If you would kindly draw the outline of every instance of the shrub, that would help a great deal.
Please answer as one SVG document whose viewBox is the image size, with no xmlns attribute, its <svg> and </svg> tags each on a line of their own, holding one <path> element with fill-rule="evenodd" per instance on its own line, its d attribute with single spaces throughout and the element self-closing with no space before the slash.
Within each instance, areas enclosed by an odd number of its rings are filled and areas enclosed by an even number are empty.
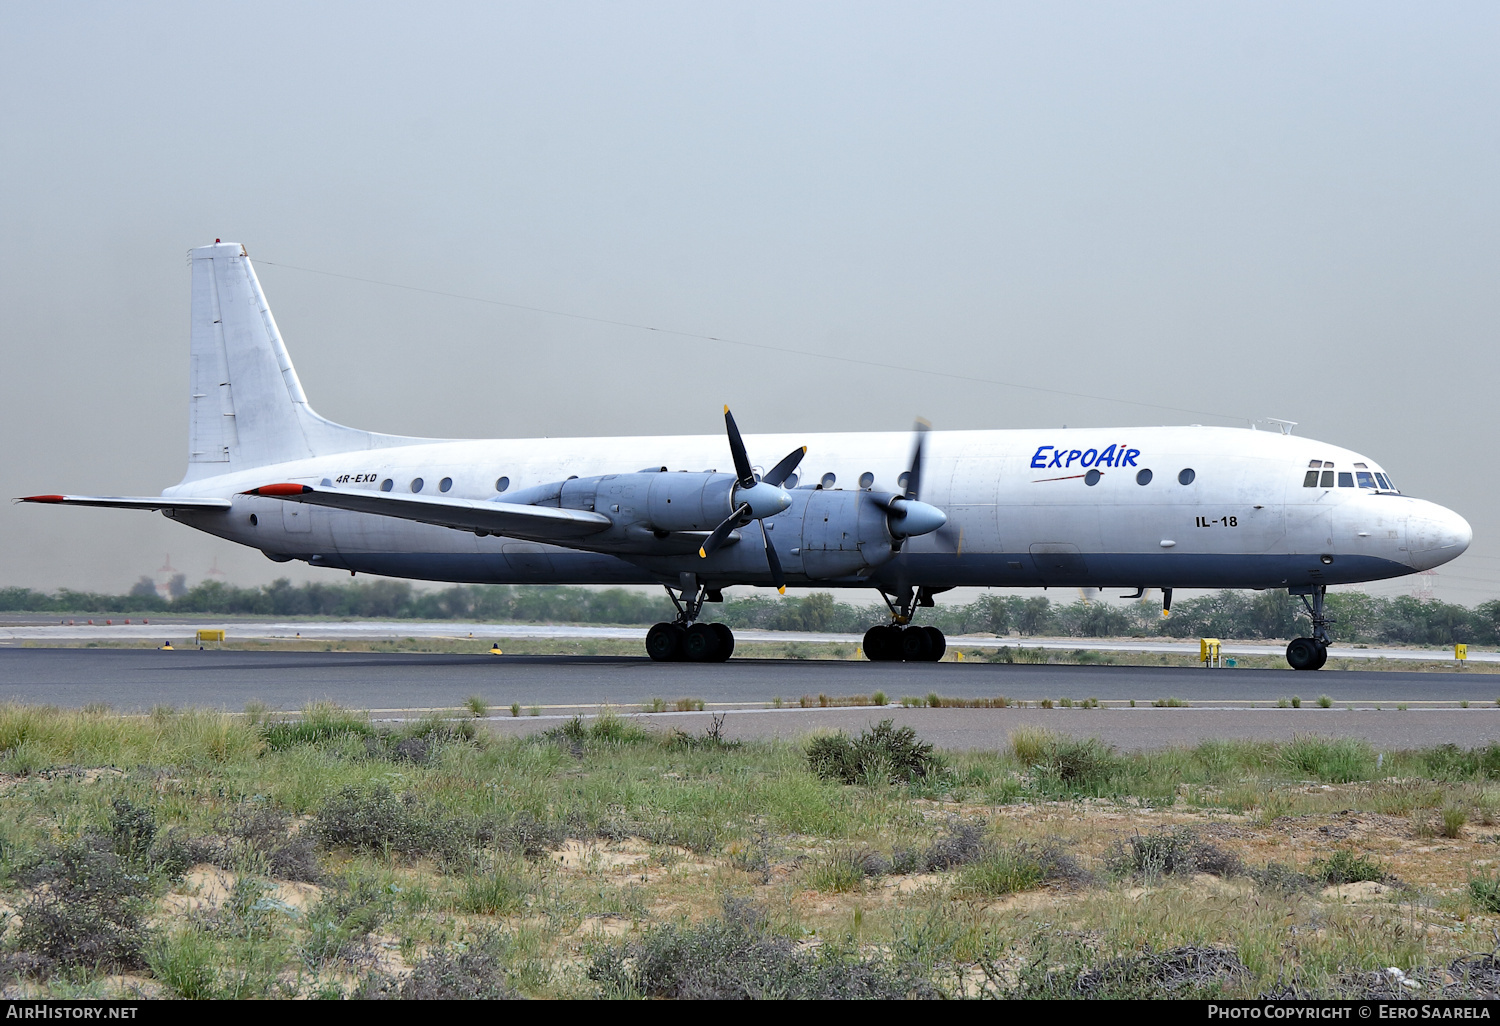
<svg viewBox="0 0 1500 1026">
<path fill-rule="evenodd" d="M 994 850 L 963 867 L 956 884 L 956 892 L 965 897 L 994 898 L 1035 887 L 1047 881 L 1061 879 L 1077 881 L 1086 877 L 1075 861 L 1055 842 L 1038 845 L 1021 842 L 1010 846 Z"/>
<path fill-rule="evenodd" d="M 1189 701 L 1174 697 L 1168 697 L 1155 700 L 1152 707 L 1165 708 L 1184 708 L 1189 707 Z"/>
<path fill-rule="evenodd" d="M 1317 700 L 1317 705 L 1321 708 L 1327 709 L 1331 707 L 1333 703 L 1331 697 L 1323 693 Z"/>
<path fill-rule="evenodd" d="M 1133 836 L 1127 846 L 1116 842 L 1106 860 L 1111 869 L 1118 874 L 1138 876 L 1147 880 L 1153 880 L 1165 875 L 1188 875 L 1201 872 L 1227 877 L 1242 872 L 1243 866 L 1237 856 L 1203 839 L 1192 828 L 1184 826 L 1169 830 L 1164 829 Z"/>
<path fill-rule="evenodd" d="M 1358 854 L 1348 849 L 1337 849 L 1326 858 L 1314 860 L 1311 867 L 1313 878 L 1325 884 L 1334 885 L 1370 881 L 1383 882 L 1389 877 L 1377 859 L 1365 854 Z"/>
<path fill-rule="evenodd" d="M 897 849 L 892 856 L 890 871 L 900 873 L 931 872 L 958 867 L 974 861 L 990 850 L 984 835 L 986 826 L 982 821 L 972 822 L 955 819 L 949 821 L 946 833 L 921 852 L 911 849 Z"/>
<path fill-rule="evenodd" d="M 844 848 L 837 848 L 825 858 L 818 860 L 808 872 L 808 884 L 812 889 L 827 892 L 840 893 L 858 890 L 866 878 L 882 875 L 890 865 L 874 853 Z"/>
<path fill-rule="evenodd" d="M 1491 913 L 1500 913 L 1500 876 L 1491 876 L 1472 877 L 1468 884 L 1468 892 L 1472 903 L 1480 910 Z"/>
<path fill-rule="evenodd" d="M 388 977 L 368 977 L 352 996 L 359 999 L 446 1000 L 505 1000 L 519 997 L 510 984 L 503 952 L 503 941 L 489 936 L 460 949 L 439 948 L 417 962 L 408 978 L 399 982 Z"/>
<path fill-rule="evenodd" d="M 821 777 L 849 784 L 874 781 L 907 782 L 927 777 L 938 765 L 932 744 L 920 741 L 911 726 L 895 727 L 892 720 L 884 720 L 852 741 L 845 733 L 817 736 L 810 741 L 806 751 L 809 767 Z"/>
<path fill-rule="evenodd" d="M 370 737 L 378 732 L 365 716 L 326 703 L 305 708 L 300 719 L 269 722 L 262 726 L 262 733 L 268 748 L 273 751 L 284 751 L 300 745 L 321 745 L 334 740 L 351 736 Z"/>
<path fill-rule="evenodd" d="M 509 914 L 522 908 L 527 897 L 536 890 L 535 882 L 517 866 L 501 862 L 494 865 L 489 871 L 470 875 L 464 881 L 458 904 L 462 911 L 488 915 L 500 915 Z"/>
<path fill-rule="evenodd" d="M 868 959 L 829 944 L 804 952 L 787 939 L 771 933 L 765 916 L 749 903 L 727 898 L 720 918 L 689 926 L 668 925 L 652 931 L 640 940 L 619 948 L 608 948 L 595 955 L 586 972 L 610 996 L 633 996 L 709 1000 L 744 999 L 886 999 L 925 998 L 941 996 L 916 964 L 876 955 Z"/>
<path fill-rule="evenodd" d="M 1446 838 L 1457 838 L 1461 836 L 1463 828 L 1467 821 L 1467 813 L 1462 807 L 1450 806 L 1443 809 L 1441 815 L 1441 835 Z"/>
<path fill-rule="evenodd" d="M 50 849 L 16 875 L 31 890 L 19 908 L 21 923 L 13 942 L 22 962 L 39 973 L 56 969 L 127 970 L 144 966 L 147 937 L 143 919 L 150 880 L 109 848 L 104 838 L 86 837 Z"/>
<path fill-rule="evenodd" d="M 486 717 L 488 711 L 488 705 L 486 701 L 483 697 L 476 694 L 466 698 L 464 702 L 464 706 L 475 719 Z"/>
<path fill-rule="evenodd" d="M 1344 783 L 1372 778 L 1376 770 L 1376 754 L 1367 740 L 1354 738 L 1326 738 L 1307 735 L 1300 735 L 1283 745 L 1281 751 L 1281 762 L 1291 771 L 1330 783 Z"/>
<path fill-rule="evenodd" d="M 378 784 L 367 790 L 356 787 L 346 787 L 327 800 L 317 814 L 316 835 L 318 842 L 325 848 L 347 847 L 363 853 L 411 858 L 432 857 L 453 859 L 470 850 L 480 839 L 474 826 L 463 824 L 422 803 L 411 791 L 397 798 L 384 784 Z"/>
<path fill-rule="evenodd" d="M 1046 731 L 1022 729 L 1011 733 L 1011 748 L 1017 758 L 1031 767 L 1037 775 L 1037 783 L 1046 792 L 1066 791 L 1071 793 L 1102 790 L 1121 765 L 1112 747 L 1097 738 L 1080 740 Z"/>
</svg>

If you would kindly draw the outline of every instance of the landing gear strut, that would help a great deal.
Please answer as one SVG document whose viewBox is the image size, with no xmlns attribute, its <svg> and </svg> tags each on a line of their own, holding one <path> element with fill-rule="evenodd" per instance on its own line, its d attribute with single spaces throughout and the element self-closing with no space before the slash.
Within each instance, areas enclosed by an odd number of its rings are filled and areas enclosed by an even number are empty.
<svg viewBox="0 0 1500 1026">
<path fill-rule="evenodd" d="M 679 614 L 673 621 L 657 623 L 648 632 L 646 643 L 647 654 L 656 661 L 724 662 L 731 656 L 735 646 L 734 634 L 724 623 L 706 623 L 697 621 L 703 604 L 707 600 L 721 601 L 721 594 L 701 584 L 695 574 L 682 574 L 679 594 L 664 585 Z"/>
<path fill-rule="evenodd" d="M 864 636 L 863 649 L 866 657 L 872 661 L 939 661 L 946 651 L 946 639 L 942 632 L 935 627 L 910 624 L 915 607 L 930 607 L 934 605 L 933 598 L 934 591 L 925 587 L 915 590 L 908 586 L 899 591 L 894 597 L 883 591 L 881 593 L 891 611 L 892 623 L 888 625 L 878 625 L 869 629 Z"/>
<path fill-rule="evenodd" d="M 1289 592 L 1300 597 L 1309 614 L 1312 626 L 1312 636 L 1294 639 L 1287 647 L 1286 656 L 1289 665 L 1296 670 L 1316 670 L 1322 668 L 1328 657 L 1327 650 L 1330 640 L 1326 627 L 1336 621 L 1325 614 L 1326 585 L 1311 585 L 1291 588 Z"/>
</svg>

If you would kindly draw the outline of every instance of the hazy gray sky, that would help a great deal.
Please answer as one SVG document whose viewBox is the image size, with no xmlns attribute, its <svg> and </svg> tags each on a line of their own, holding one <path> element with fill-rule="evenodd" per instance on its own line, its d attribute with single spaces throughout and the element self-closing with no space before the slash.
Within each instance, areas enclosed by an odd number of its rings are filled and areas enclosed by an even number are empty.
<svg viewBox="0 0 1500 1026">
<path fill-rule="evenodd" d="M 50 491 L 152 494 L 180 479 L 186 454 L 189 247 L 222 238 L 247 244 L 314 407 L 328 417 L 368 428 L 441 437 L 716 432 L 727 401 L 746 430 L 904 429 L 919 412 L 946 428 L 1214 422 L 1202 417 L 704 342 L 368 285 L 279 264 L 886 363 L 1216 412 L 1229 424 L 1267 415 L 1300 421 L 1299 431 L 1379 458 L 1406 491 L 1455 507 L 1475 525 L 1475 547 L 1440 577 L 1439 596 L 1469 602 L 1500 595 L 1500 487 L 1494 464 L 1500 299 L 1500 7 L 1489 4 L 757 4 L 7 4 L 0 8 L 0 429 L 4 496 Z M 214 561 L 237 582 L 337 576 L 284 565 L 141 513 L 0 507 L 0 584 L 120 589 L 171 559 L 195 581 Z"/>
</svg>

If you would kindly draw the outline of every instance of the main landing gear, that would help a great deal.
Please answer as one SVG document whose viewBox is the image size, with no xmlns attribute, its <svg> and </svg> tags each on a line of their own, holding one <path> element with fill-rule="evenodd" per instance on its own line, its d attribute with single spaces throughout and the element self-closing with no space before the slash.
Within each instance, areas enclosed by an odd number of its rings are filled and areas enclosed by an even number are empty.
<svg viewBox="0 0 1500 1026">
<path fill-rule="evenodd" d="M 1312 627 L 1312 637 L 1297 638 L 1290 642 L 1286 651 L 1286 659 L 1293 670 L 1318 670 L 1327 662 L 1330 639 L 1326 627 L 1336 621 L 1325 614 L 1326 585 L 1310 585 L 1289 589 L 1290 593 L 1300 597 L 1310 616 Z"/>
<path fill-rule="evenodd" d="M 684 574 L 679 598 L 669 586 L 666 590 L 680 614 L 671 622 L 656 623 L 649 631 L 646 640 L 646 650 L 652 660 L 662 661 L 722 662 L 729 659 L 735 647 L 734 635 L 728 626 L 722 623 L 698 623 L 698 616 L 705 600 L 722 601 L 721 593 L 711 591 L 697 581 L 696 575 Z"/>
<path fill-rule="evenodd" d="M 863 651 L 870 661 L 940 661 L 946 650 L 946 639 L 943 633 L 935 627 L 910 624 L 914 606 L 933 607 L 932 590 L 925 588 L 915 590 L 908 587 L 897 594 L 895 601 L 882 590 L 882 595 L 891 611 L 892 624 L 872 626 L 864 636 Z"/>
</svg>

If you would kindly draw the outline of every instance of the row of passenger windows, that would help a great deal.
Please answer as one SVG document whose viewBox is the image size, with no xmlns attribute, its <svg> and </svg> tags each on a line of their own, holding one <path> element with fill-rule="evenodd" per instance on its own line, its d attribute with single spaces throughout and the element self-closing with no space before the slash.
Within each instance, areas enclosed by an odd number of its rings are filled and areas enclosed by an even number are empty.
<svg viewBox="0 0 1500 1026">
<path fill-rule="evenodd" d="M 1309 488 L 1357 487 L 1392 491 L 1396 491 L 1385 473 L 1370 471 L 1365 463 L 1355 463 L 1353 471 L 1337 471 L 1333 462 L 1312 460 L 1305 475 L 1303 486 Z"/>
<path fill-rule="evenodd" d="M 411 480 L 408 487 L 411 493 L 421 493 L 427 484 L 424 479 L 419 476 Z M 438 492 L 445 493 L 450 491 L 453 485 L 453 478 L 445 477 L 438 482 Z M 510 485 L 510 479 L 506 476 L 501 476 L 495 483 L 495 491 L 500 492 L 506 491 Z M 394 481 L 389 477 L 380 482 L 380 491 L 385 492 L 392 492 L 394 488 Z"/>
</svg>

